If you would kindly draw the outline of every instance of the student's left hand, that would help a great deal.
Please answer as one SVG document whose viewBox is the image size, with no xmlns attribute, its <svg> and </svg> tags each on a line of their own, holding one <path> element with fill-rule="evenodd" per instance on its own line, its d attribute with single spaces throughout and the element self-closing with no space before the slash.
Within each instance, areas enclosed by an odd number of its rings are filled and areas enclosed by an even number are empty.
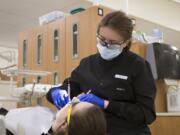
<svg viewBox="0 0 180 135">
<path fill-rule="evenodd" d="M 89 94 L 83 94 L 78 97 L 80 101 L 88 102 L 96 105 L 103 109 L 104 107 L 104 100 L 101 98 L 91 93 Z"/>
</svg>

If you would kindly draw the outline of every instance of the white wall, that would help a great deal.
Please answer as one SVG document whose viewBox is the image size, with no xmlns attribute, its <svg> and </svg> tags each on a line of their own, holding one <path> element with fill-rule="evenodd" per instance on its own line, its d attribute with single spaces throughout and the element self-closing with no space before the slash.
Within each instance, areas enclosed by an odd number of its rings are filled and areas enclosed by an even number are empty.
<svg viewBox="0 0 180 135">
<path fill-rule="evenodd" d="M 180 31 L 180 4 L 178 4 L 174 2 L 171 0 L 129 0 L 129 10 L 130 14 L 137 16 L 156 23 L 173 29 L 176 30 Z M 140 6 L 140 2 L 141 4 L 142 6 Z"/>
<path fill-rule="evenodd" d="M 175 30 L 180 31 L 180 4 L 176 3 L 171 0 L 128 0 L 129 6 L 128 5 L 129 14 L 136 16 L 155 23 L 171 28 Z M 120 9 L 125 11 L 126 7 L 126 0 L 101 0 L 100 4 L 117 10 L 121 10 Z M 87 0 L 90 1 L 95 1 L 93 0 Z"/>
</svg>

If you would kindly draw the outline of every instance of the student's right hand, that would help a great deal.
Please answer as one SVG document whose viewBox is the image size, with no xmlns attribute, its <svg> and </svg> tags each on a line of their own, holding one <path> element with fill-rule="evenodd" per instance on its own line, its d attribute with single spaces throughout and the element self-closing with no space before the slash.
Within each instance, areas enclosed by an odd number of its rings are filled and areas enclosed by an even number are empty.
<svg viewBox="0 0 180 135">
<path fill-rule="evenodd" d="M 66 90 L 63 90 L 58 87 L 54 87 L 52 88 L 51 89 L 51 97 L 55 106 L 59 109 L 60 109 L 66 105 L 68 103 L 69 103 L 70 100 Z"/>
</svg>

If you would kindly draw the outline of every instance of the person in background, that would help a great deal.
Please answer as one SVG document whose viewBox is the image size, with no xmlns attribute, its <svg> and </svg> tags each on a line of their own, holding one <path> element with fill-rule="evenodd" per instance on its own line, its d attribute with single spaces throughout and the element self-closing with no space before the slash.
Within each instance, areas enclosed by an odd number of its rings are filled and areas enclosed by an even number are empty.
<svg viewBox="0 0 180 135">
<path fill-rule="evenodd" d="M 115 11 L 106 15 L 101 21 L 98 26 L 97 33 L 97 45 L 98 53 L 89 56 L 81 60 L 80 64 L 77 68 L 73 70 L 70 77 L 63 82 L 62 86 L 50 89 L 46 96 L 48 100 L 52 103 L 59 109 L 66 105 L 72 97 L 79 95 L 78 97 L 80 101 L 92 103 L 100 107 L 105 113 L 107 121 L 107 127 L 109 135 L 151 135 L 150 129 L 148 128 L 148 124 L 150 124 L 154 121 L 156 117 L 154 103 L 156 93 L 156 89 L 155 84 L 150 67 L 149 63 L 145 60 L 139 56 L 129 50 L 131 43 L 132 36 L 133 26 L 131 19 L 124 13 L 120 11 Z M 66 93 L 70 85 L 70 96 Z"/>
<path fill-rule="evenodd" d="M 62 108 L 61 110 L 57 112 L 56 117 L 49 132 L 50 135 L 107 135 L 106 133 L 107 131 L 106 126 L 106 122 L 104 114 L 102 110 L 98 107 L 92 104 L 83 102 L 79 102 L 81 103 L 71 103 Z"/>
</svg>

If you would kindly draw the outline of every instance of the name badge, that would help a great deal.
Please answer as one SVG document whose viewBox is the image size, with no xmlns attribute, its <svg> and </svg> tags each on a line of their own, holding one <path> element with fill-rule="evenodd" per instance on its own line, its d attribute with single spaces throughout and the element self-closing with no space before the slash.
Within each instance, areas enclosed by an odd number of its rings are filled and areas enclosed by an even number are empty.
<svg viewBox="0 0 180 135">
<path fill-rule="evenodd" d="M 115 78 L 126 80 L 128 79 L 128 76 L 117 74 L 115 74 Z"/>
</svg>

